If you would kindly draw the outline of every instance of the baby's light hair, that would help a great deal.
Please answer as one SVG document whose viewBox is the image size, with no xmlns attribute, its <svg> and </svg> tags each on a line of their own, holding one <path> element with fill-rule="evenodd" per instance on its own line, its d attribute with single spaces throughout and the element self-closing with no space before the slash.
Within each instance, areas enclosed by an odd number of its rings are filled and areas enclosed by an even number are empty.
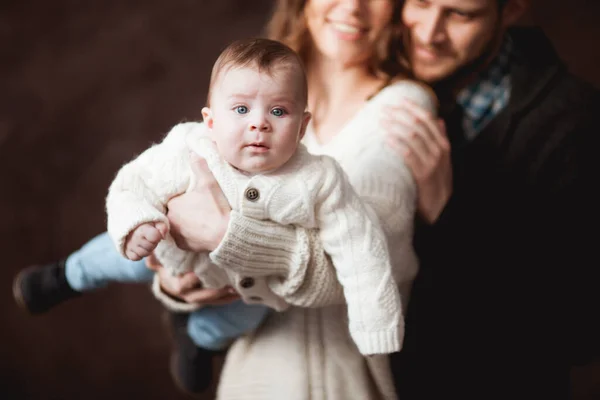
<svg viewBox="0 0 600 400">
<path fill-rule="evenodd" d="M 223 71 L 229 68 L 236 67 L 255 67 L 260 72 L 272 73 L 273 68 L 283 65 L 293 65 L 297 67 L 302 80 L 302 98 L 297 100 L 305 106 L 307 101 L 308 92 L 306 74 L 301 60 L 297 53 L 286 45 L 278 41 L 264 38 L 249 38 L 235 41 L 226 47 L 220 55 L 213 66 L 208 94 L 207 104 L 210 108 L 210 100 L 213 87 Z"/>
</svg>

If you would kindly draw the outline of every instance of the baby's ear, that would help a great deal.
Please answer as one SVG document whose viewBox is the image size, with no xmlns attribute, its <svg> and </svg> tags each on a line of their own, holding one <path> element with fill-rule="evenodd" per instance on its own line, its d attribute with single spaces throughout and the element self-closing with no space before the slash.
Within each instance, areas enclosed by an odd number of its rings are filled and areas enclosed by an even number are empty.
<svg viewBox="0 0 600 400">
<path fill-rule="evenodd" d="M 312 116 L 310 112 L 306 111 L 305 111 L 303 116 L 300 134 L 299 136 L 299 140 L 303 138 L 306 132 L 306 130 Z"/>
<path fill-rule="evenodd" d="M 208 128 L 212 130 L 213 126 L 213 122 L 212 113 L 210 109 L 211 108 L 205 107 L 201 109 L 202 114 L 204 123 L 206 124 Z"/>
</svg>

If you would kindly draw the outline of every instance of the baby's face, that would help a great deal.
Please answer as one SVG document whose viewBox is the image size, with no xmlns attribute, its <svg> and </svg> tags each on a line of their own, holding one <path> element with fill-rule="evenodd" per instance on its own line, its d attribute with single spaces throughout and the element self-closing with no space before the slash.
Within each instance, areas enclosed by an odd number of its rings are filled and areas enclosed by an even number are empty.
<svg viewBox="0 0 600 400">
<path fill-rule="evenodd" d="M 294 154 L 311 115 L 305 111 L 305 101 L 303 101 L 303 82 L 298 66 L 284 64 L 275 68 L 269 72 L 259 72 L 257 68 L 249 67 L 234 67 L 222 72 L 212 89 L 211 107 L 203 109 L 204 120 L 211 131 L 211 137 L 216 144 L 220 153 L 226 161 L 241 170 L 252 173 L 264 172 L 278 168 L 287 162 Z"/>
</svg>

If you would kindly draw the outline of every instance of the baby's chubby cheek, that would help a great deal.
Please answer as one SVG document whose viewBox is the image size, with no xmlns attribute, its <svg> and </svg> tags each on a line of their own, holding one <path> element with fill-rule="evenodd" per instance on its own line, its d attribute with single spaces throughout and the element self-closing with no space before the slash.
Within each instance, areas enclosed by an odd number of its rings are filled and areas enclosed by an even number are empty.
<svg viewBox="0 0 600 400">
<path fill-rule="evenodd" d="M 219 148 L 219 152 L 225 161 L 235 167 L 235 168 L 242 169 L 247 162 L 247 156 L 243 155 L 243 150 L 239 149 L 235 149 L 230 147 L 226 148 Z"/>
</svg>

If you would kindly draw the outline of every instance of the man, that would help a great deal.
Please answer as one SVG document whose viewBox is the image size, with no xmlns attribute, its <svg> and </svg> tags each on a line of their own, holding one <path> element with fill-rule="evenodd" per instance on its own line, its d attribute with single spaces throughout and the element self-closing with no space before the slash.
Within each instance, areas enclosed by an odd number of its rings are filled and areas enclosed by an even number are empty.
<svg viewBox="0 0 600 400">
<path fill-rule="evenodd" d="M 591 187 L 598 170 L 591 157 L 598 148 L 598 127 L 591 123 L 600 112 L 599 92 L 569 74 L 544 35 L 537 29 L 512 27 L 530 5 L 528 0 L 406 0 L 403 12 L 407 53 L 416 77 L 432 85 L 439 96 L 446 128 L 410 105 L 394 110 L 396 118 L 409 118 L 407 122 L 421 121 L 413 136 L 398 135 L 393 143 L 406 158 L 418 182 L 421 223 L 417 227 L 414 242 L 422 264 L 408 305 L 406 338 L 403 351 L 391 357 L 400 400 L 455 398 L 464 399 L 569 399 L 569 366 L 585 363 L 598 353 L 598 330 L 595 318 L 599 304 L 597 262 L 592 261 L 592 236 L 585 228 L 598 226 L 597 198 Z"/>
</svg>

